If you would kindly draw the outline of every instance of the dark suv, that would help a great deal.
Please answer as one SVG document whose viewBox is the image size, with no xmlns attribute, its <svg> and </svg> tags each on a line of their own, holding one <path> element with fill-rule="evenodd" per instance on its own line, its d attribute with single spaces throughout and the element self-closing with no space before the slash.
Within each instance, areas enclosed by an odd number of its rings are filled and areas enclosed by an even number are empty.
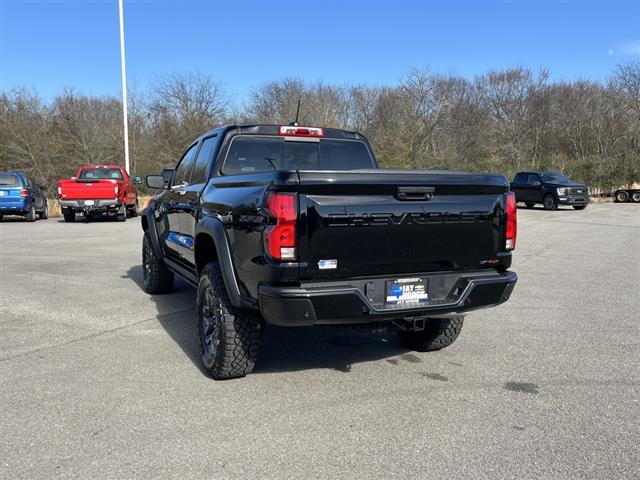
<svg viewBox="0 0 640 480">
<path fill-rule="evenodd" d="M 584 210 L 590 201 L 589 186 L 572 181 L 565 174 L 548 172 L 519 172 L 511 184 L 511 190 L 516 194 L 516 201 L 524 203 L 528 208 L 532 208 L 535 204 L 542 204 L 545 210 L 556 210 L 559 205 L 569 205 L 578 210 Z"/>
</svg>

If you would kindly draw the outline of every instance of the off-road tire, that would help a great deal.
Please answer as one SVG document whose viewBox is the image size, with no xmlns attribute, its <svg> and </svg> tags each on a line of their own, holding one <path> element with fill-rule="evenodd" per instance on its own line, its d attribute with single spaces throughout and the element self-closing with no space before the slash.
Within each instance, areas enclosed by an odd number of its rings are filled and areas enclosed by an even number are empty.
<svg viewBox="0 0 640 480">
<path fill-rule="evenodd" d="M 49 203 L 45 202 L 43 210 L 39 213 L 39 218 L 45 220 L 43 219 L 48 219 L 48 204 Z"/>
<path fill-rule="evenodd" d="M 29 211 L 25 216 L 25 220 L 28 222 L 35 222 L 36 220 L 36 214 L 35 205 L 32 203 L 31 207 Z"/>
<path fill-rule="evenodd" d="M 76 218 L 76 215 L 74 211 L 69 209 L 63 209 L 63 213 L 64 221 L 67 222 L 74 222 Z"/>
<path fill-rule="evenodd" d="M 628 201 L 629 200 L 629 196 L 628 192 L 624 191 L 619 191 L 615 193 L 615 201 L 619 203 L 624 203 Z"/>
<path fill-rule="evenodd" d="M 174 275 L 155 254 L 149 232 L 147 231 L 143 235 L 142 254 L 143 282 L 144 290 L 150 294 L 163 294 L 168 293 L 172 290 L 174 281 Z"/>
<path fill-rule="evenodd" d="M 587 206 L 585 205 L 576 205 L 572 207 L 576 210 L 582 210 L 586 209 Z"/>
<path fill-rule="evenodd" d="M 631 198 L 634 203 L 640 203 L 640 192 L 634 192 L 633 194 L 632 192 Z"/>
<path fill-rule="evenodd" d="M 535 203 L 533 202 L 525 202 L 525 206 L 528 208 L 533 208 L 535 205 Z"/>
<path fill-rule="evenodd" d="M 464 321 L 464 317 L 452 317 L 448 318 L 431 318 L 426 321 L 424 330 L 413 331 L 409 330 L 400 330 L 397 332 L 403 344 L 409 349 L 421 352 L 432 351 L 436 351 L 451 345 L 457 339 L 462 329 Z"/>
<path fill-rule="evenodd" d="M 549 194 L 544 196 L 543 201 L 543 205 L 545 210 L 550 210 L 548 211 L 556 210 L 558 206 L 555 197 Z"/>
<path fill-rule="evenodd" d="M 197 293 L 197 315 L 198 333 L 204 369 L 215 379 L 228 379 L 246 376 L 253 370 L 258 353 L 261 327 L 259 314 L 251 311 L 234 308 L 229 299 L 218 262 L 209 262 L 201 272 Z"/>
</svg>

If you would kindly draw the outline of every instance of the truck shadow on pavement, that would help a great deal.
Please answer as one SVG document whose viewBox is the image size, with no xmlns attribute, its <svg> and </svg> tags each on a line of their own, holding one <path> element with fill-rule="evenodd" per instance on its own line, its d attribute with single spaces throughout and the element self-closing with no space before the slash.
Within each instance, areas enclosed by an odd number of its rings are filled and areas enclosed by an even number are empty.
<svg viewBox="0 0 640 480">
<path fill-rule="evenodd" d="M 556 210 L 547 210 L 541 205 L 537 205 L 533 207 L 529 207 L 517 205 L 517 210 L 522 211 L 539 211 L 552 213 L 565 212 L 573 212 L 578 214 L 582 211 L 576 210 L 571 206 L 563 205 L 559 205 Z"/>
<path fill-rule="evenodd" d="M 83 224 L 88 225 L 94 223 L 112 223 L 118 225 L 122 224 L 124 222 L 118 222 L 114 216 L 108 216 L 97 216 L 89 218 L 83 216 L 79 216 L 72 222 L 67 222 L 62 218 L 56 218 L 57 223 L 66 223 Z M 136 219 L 127 218 L 127 221 L 133 221 Z"/>
<path fill-rule="evenodd" d="M 253 374 L 287 372 L 317 369 L 330 369 L 345 373 L 350 372 L 354 364 L 380 360 L 401 355 L 412 355 L 416 362 L 422 361 L 418 355 L 407 354 L 408 350 L 403 347 L 395 334 L 351 334 L 328 328 L 312 327 L 280 327 L 269 325 L 262 336 L 258 360 Z M 149 295 L 149 299 L 156 305 L 158 322 L 199 370 L 206 375 L 201 363 L 197 329 L 195 318 L 195 290 L 185 282 L 177 278 L 173 293 L 165 295 Z M 131 280 L 143 289 L 142 265 L 137 265 L 130 268 L 123 277 Z"/>
</svg>

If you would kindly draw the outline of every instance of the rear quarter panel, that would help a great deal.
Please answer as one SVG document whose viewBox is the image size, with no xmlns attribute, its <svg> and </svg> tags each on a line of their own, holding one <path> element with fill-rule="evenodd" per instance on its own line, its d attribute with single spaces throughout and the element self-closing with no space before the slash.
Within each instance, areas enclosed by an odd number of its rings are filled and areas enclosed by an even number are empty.
<svg viewBox="0 0 640 480">
<path fill-rule="evenodd" d="M 268 172 L 262 173 L 214 177 L 209 181 L 202 194 L 202 205 L 199 217 L 212 216 L 223 222 L 231 251 L 233 263 L 240 286 L 254 298 L 258 296 L 258 286 L 261 282 L 276 283 L 295 283 L 298 279 L 299 268 L 297 263 L 281 263 L 271 262 L 263 256 L 262 233 L 267 225 L 266 221 L 267 215 L 262 207 L 267 191 L 275 186 L 279 190 L 294 190 L 297 180 L 296 172 Z"/>
</svg>

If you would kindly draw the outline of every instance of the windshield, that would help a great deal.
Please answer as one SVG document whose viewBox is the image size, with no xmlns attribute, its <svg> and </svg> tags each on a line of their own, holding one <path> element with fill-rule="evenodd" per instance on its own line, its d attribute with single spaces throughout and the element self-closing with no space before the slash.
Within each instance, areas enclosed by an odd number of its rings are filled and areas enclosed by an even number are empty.
<svg viewBox="0 0 640 480">
<path fill-rule="evenodd" d="M 567 176 L 560 173 L 542 173 L 541 176 L 544 182 L 549 183 L 561 183 L 570 182 L 570 180 Z"/>
<path fill-rule="evenodd" d="M 97 169 L 83 169 L 79 177 L 81 179 L 105 179 L 122 180 L 123 178 L 120 169 L 95 168 Z"/>
<path fill-rule="evenodd" d="M 18 176 L 14 174 L 0 174 L 0 186 L 13 186 L 17 187 L 21 185 L 20 184 Z"/>
<path fill-rule="evenodd" d="M 372 157 L 365 143 L 360 141 L 322 139 L 318 142 L 300 141 L 286 141 L 281 137 L 236 136 L 232 142 L 223 167 L 223 174 L 234 174 L 280 170 L 347 170 L 375 168 Z"/>
</svg>

